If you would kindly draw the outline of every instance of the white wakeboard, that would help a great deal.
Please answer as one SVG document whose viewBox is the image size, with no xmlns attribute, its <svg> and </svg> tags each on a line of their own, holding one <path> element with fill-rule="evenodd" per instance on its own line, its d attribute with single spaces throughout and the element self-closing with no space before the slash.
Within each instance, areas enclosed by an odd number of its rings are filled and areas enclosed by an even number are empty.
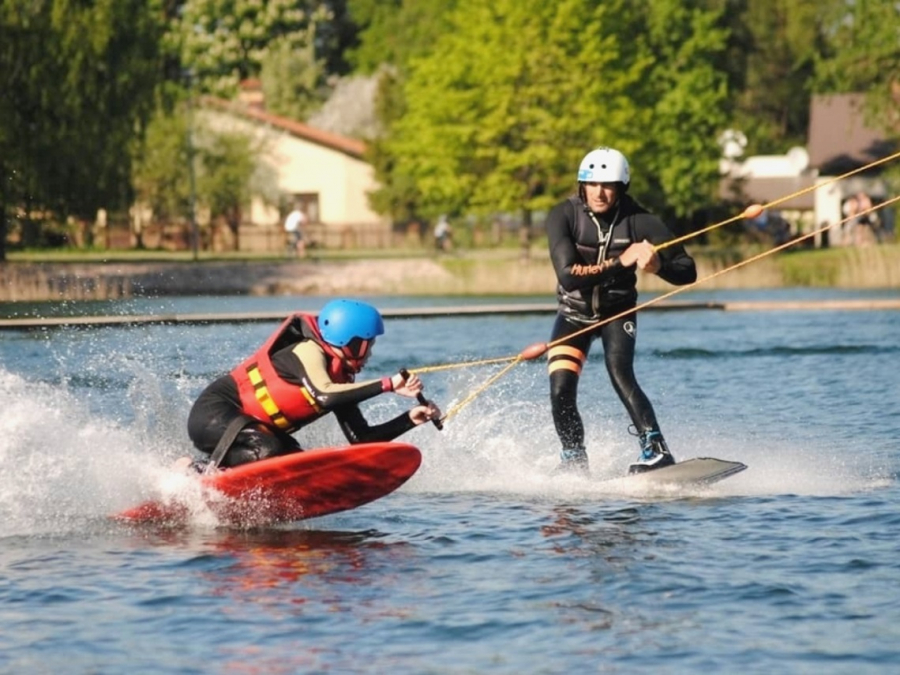
<svg viewBox="0 0 900 675">
<path fill-rule="evenodd" d="M 648 471 L 643 473 L 629 475 L 622 480 L 649 485 L 695 485 L 699 484 L 706 485 L 718 482 L 736 474 L 746 469 L 747 465 L 740 462 L 730 461 L 713 458 L 702 457 L 687 460 L 665 467 Z"/>
</svg>

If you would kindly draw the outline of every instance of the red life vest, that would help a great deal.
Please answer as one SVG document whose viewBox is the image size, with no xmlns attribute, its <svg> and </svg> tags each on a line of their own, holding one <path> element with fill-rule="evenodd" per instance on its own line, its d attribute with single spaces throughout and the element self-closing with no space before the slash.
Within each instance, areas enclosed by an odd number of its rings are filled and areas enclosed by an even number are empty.
<svg viewBox="0 0 900 675">
<path fill-rule="evenodd" d="M 340 350 L 324 342 L 318 328 L 315 315 L 298 313 L 288 317 L 279 328 L 255 353 L 231 371 L 232 378 L 236 381 L 243 412 L 263 422 L 288 432 L 298 429 L 301 422 L 310 421 L 322 415 L 325 411 L 317 404 L 313 395 L 306 387 L 285 381 L 277 373 L 271 361 L 271 355 L 280 349 L 304 340 L 312 340 L 322 348 L 329 360 L 328 371 L 333 382 L 340 383 L 353 382 L 353 374 L 348 372 Z"/>
</svg>

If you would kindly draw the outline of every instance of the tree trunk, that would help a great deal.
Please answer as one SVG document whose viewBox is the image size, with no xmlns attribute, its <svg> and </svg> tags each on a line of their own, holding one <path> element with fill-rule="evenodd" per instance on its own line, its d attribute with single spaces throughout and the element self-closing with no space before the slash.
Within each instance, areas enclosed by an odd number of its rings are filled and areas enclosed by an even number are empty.
<svg viewBox="0 0 900 675">
<path fill-rule="evenodd" d="M 0 197 L 0 263 L 6 262 L 6 240 L 8 228 L 7 227 L 7 210 L 4 201 Z"/>
<path fill-rule="evenodd" d="M 239 234 L 241 218 L 241 212 L 239 208 L 236 208 L 229 211 L 226 220 L 233 237 L 233 250 L 236 252 L 240 250 Z"/>
<path fill-rule="evenodd" d="M 532 237 L 532 212 L 525 208 L 522 213 L 522 220 L 519 231 L 519 237 L 521 252 L 521 260 L 524 262 L 530 260 L 530 252 Z"/>
</svg>

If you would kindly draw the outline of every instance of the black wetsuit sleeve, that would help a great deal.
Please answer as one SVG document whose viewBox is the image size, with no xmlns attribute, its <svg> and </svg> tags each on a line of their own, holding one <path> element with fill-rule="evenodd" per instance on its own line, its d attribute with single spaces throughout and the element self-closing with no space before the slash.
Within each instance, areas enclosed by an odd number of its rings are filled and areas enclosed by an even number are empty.
<svg viewBox="0 0 900 675">
<path fill-rule="evenodd" d="M 601 264 L 593 264 L 597 261 L 585 262 L 576 247 L 572 232 L 575 220 L 574 204 L 567 200 L 556 205 L 549 214 L 546 221 L 546 228 L 550 257 L 559 285 L 567 292 L 593 287 L 615 276 L 621 267 L 612 260 L 608 260 Z"/>
<path fill-rule="evenodd" d="M 416 426 L 410 417 L 408 413 L 404 412 L 393 419 L 379 425 L 369 425 L 357 405 L 346 405 L 334 410 L 334 412 L 340 426 L 348 441 L 352 444 L 371 442 L 384 442 L 392 440 Z"/>
<path fill-rule="evenodd" d="M 660 278 L 673 285 L 685 285 L 696 281 L 697 275 L 696 266 L 694 261 L 681 244 L 677 244 L 672 246 L 664 248 L 658 252 L 661 267 L 657 274 Z M 647 213 L 635 215 L 634 230 L 635 241 L 647 240 L 655 246 L 662 244 L 675 238 L 673 233 L 657 216 Z"/>
</svg>

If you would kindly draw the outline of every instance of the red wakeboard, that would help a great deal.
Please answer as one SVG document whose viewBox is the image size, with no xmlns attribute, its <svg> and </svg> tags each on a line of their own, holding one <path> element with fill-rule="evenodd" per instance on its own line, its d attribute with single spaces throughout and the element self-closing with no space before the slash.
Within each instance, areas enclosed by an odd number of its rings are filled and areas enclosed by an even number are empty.
<svg viewBox="0 0 900 675">
<path fill-rule="evenodd" d="M 385 496 L 400 487 L 417 471 L 421 463 L 421 452 L 415 447 L 405 443 L 386 442 L 361 444 L 340 448 L 317 449 L 259 461 L 199 477 L 203 504 L 212 513 L 220 524 L 247 526 L 289 522 L 326 515 L 355 508 Z M 112 516 L 117 520 L 126 522 L 177 525 L 190 521 L 192 506 L 175 497 L 170 499 L 149 501 Z"/>
</svg>

